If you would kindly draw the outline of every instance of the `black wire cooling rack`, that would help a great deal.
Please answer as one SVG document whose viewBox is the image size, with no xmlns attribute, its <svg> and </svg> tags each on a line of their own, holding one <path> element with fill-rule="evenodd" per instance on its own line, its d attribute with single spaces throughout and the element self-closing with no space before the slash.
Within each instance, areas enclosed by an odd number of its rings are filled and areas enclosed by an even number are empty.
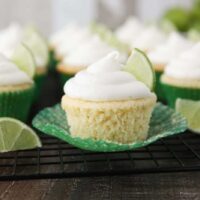
<svg viewBox="0 0 200 200">
<path fill-rule="evenodd" d="M 59 178 L 82 177 L 100 176 L 123 175 L 141 173 L 177 172 L 182 171 L 191 171 L 200 170 L 200 135 L 193 134 L 187 131 L 186 133 L 162 139 L 148 146 L 132 151 L 112 153 L 101 153 L 85 151 L 72 146 L 55 138 L 43 134 L 39 134 L 43 144 L 42 149 L 38 149 L 0 154 L 0 180 L 44 179 L 45 178 Z M 58 79 L 54 73 L 49 75 L 40 100 L 33 108 L 30 120 L 38 111 L 44 107 L 54 105 L 61 99 L 62 93 L 59 86 Z"/>
<path fill-rule="evenodd" d="M 200 136 L 189 133 L 185 133 L 181 135 L 163 139 L 149 146 L 132 151 L 112 153 L 105 153 L 91 152 L 78 149 L 55 138 L 41 135 L 43 146 L 41 149 L 30 150 L 3 154 L 0 155 L 0 180 L 13 180 L 32 179 L 55 178 L 85 177 L 98 176 L 123 175 L 141 173 L 175 172 L 180 171 L 187 171 L 200 170 Z"/>
</svg>

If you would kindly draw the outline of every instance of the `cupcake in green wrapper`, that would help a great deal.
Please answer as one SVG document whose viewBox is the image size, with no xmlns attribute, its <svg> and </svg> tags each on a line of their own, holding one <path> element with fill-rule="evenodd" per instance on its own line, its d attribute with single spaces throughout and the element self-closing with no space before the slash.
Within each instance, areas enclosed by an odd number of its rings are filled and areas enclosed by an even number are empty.
<svg viewBox="0 0 200 200">
<path fill-rule="evenodd" d="M 22 27 L 18 24 L 12 24 L 5 29 L 0 31 L 0 41 L 1 45 L 0 48 L 0 52 L 8 58 L 11 60 L 15 51 L 22 42 L 31 52 L 33 57 L 34 57 L 36 69 L 35 78 L 36 87 L 35 94 L 35 99 L 38 95 L 45 77 L 47 75 L 47 71 L 49 60 L 48 48 L 47 44 L 45 40 L 38 31 L 37 29 L 32 26 Z M 21 63 L 24 61 L 22 60 L 18 61 L 17 59 L 17 61 Z"/>
<path fill-rule="evenodd" d="M 156 76 L 156 84 L 155 91 L 160 101 L 165 101 L 165 95 L 162 86 L 160 82 L 160 78 L 163 73 L 165 68 L 169 62 L 170 62 L 174 59 L 184 51 L 191 47 L 192 47 L 193 43 L 178 33 L 174 32 L 170 34 L 168 40 L 164 43 L 160 45 L 148 54 L 148 56 L 152 63 L 155 70 Z"/>
<path fill-rule="evenodd" d="M 34 91 L 34 83 L 33 81 L 28 74 L 30 74 L 23 71 L 15 64 L 9 60 L 7 59 L 2 55 L 0 55 L 0 117 L 11 117 L 16 118 L 23 121 L 26 121 L 33 99 Z"/>
<path fill-rule="evenodd" d="M 164 73 L 161 78 L 161 81 L 163 89 L 165 93 L 166 99 L 169 105 L 174 108 L 177 97 L 178 98 L 194 100 L 200 100 L 200 42 L 198 43 L 188 50 L 184 52 L 176 59 L 170 63 L 169 64 L 166 68 Z"/>
<path fill-rule="evenodd" d="M 67 80 L 73 76 L 78 72 L 84 69 L 93 63 L 106 55 L 116 49 L 110 46 L 97 36 L 96 35 L 89 38 L 83 42 L 77 47 L 76 51 L 72 51 L 69 55 L 64 58 L 62 62 L 58 65 L 57 70 L 61 77 L 61 81 L 63 85 Z M 127 57 L 126 53 L 121 53 L 120 56 L 122 62 L 124 62 Z"/>
</svg>

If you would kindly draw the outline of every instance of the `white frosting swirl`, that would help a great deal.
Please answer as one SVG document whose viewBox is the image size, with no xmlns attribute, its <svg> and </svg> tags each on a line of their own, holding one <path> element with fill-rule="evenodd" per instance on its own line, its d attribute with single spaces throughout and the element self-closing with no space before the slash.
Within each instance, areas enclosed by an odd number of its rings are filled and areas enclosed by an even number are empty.
<svg viewBox="0 0 200 200">
<path fill-rule="evenodd" d="M 129 44 L 130 42 L 131 41 L 137 37 L 138 37 L 139 33 L 140 35 L 143 30 L 144 30 L 144 26 L 138 19 L 134 17 L 129 17 L 131 18 L 128 18 L 126 22 L 116 30 L 116 33 L 115 31 L 117 37 L 124 42 Z"/>
<path fill-rule="evenodd" d="M 174 78 L 187 79 L 191 79 L 200 80 L 200 42 L 188 50 L 184 52 L 176 59 L 167 65 L 167 66 L 164 73 L 169 76 Z"/>
<path fill-rule="evenodd" d="M 137 81 L 133 75 L 129 73 L 122 70 L 123 66 L 119 60 L 119 55 L 117 52 L 113 52 L 108 55 L 90 66 L 85 70 L 81 71 L 68 81 L 66 83 L 64 87 L 64 91 L 66 95 L 72 98 L 77 98 L 85 100 L 99 101 L 103 101 L 122 100 L 132 99 L 145 98 L 154 95 L 142 82 Z"/>
<path fill-rule="evenodd" d="M 79 45 L 81 46 L 77 47 L 76 51 L 71 52 L 63 61 L 63 63 L 71 66 L 78 67 L 86 67 L 88 66 L 107 55 L 109 53 L 116 49 L 114 49 L 104 42 L 97 36 L 93 36 L 93 37 L 81 44 Z M 124 60 L 128 57 L 124 54 L 120 54 L 121 62 L 126 61 Z"/>
<path fill-rule="evenodd" d="M 13 23 L 7 28 L 0 31 L 0 53 L 1 53 L 7 57 L 10 58 L 12 55 L 15 49 L 22 39 L 22 30 L 21 26 L 15 23 Z"/>
<path fill-rule="evenodd" d="M 152 26 L 148 27 L 139 35 L 133 39 L 132 38 L 131 46 L 137 48 L 144 50 L 150 50 L 154 49 L 157 46 L 162 43 L 166 40 L 166 36 L 163 31 L 162 31 L 158 28 L 155 26 Z"/>
<path fill-rule="evenodd" d="M 15 64 L 8 60 L 2 55 L 0 53 L 0 86 L 5 86 L 18 85 L 28 83 L 32 84 L 33 82 L 29 76 L 24 72 L 19 69 Z"/>
<path fill-rule="evenodd" d="M 152 62 L 152 63 L 157 64 L 162 64 L 166 65 L 167 64 L 178 56 L 184 51 L 191 47 L 192 47 L 193 43 L 181 35 L 175 32 L 171 33 L 168 39 L 165 43 L 158 46 L 157 47 L 156 49 L 148 54 L 148 56 Z"/>
</svg>

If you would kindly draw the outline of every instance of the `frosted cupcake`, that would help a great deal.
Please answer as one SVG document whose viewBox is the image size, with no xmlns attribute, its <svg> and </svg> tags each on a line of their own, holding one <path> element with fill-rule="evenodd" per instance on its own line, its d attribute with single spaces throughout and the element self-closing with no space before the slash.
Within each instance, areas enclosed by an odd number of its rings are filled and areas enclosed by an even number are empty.
<svg viewBox="0 0 200 200">
<path fill-rule="evenodd" d="M 152 63 L 156 73 L 156 77 L 157 83 L 156 81 L 156 86 L 155 90 L 157 95 L 160 100 L 165 100 L 161 85 L 160 84 L 160 77 L 164 70 L 167 64 L 176 58 L 183 52 L 192 47 L 193 43 L 181 35 L 177 33 L 173 32 L 174 33 L 171 33 L 167 41 L 164 43 L 156 47 L 155 50 L 151 51 L 148 55 L 148 56 Z"/>
<path fill-rule="evenodd" d="M 183 53 L 176 59 L 167 65 L 167 66 L 162 77 L 161 76 L 161 81 L 163 88 L 164 91 L 166 95 L 167 102 L 168 102 L 170 106 L 174 107 L 176 99 L 179 98 L 195 100 L 200 100 L 200 43 L 197 43 L 197 44 L 188 50 Z"/>
<path fill-rule="evenodd" d="M 76 51 L 71 52 L 71 53 L 62 60 L 64 61 L 60 63 L 57 68 L 58 71 L 61 75 L 63 84 L 71 77 L 75 75 L 78 72 L 84 69 L 88 66 L 105 56 L 114 50 L 113 48 L 104 42 L 97 36 L 93 36 L 93 37 L 82 43 L 77 47 Z M 122 53 L 120 57 L 122 62 L 126 59 L 126 55 Z"/>
<path fill-rule="evenodd" d="M 8 60 L 2 55 L 0 55 L 0 117 L 12 117 L 25 121 L 27 118 L 32 101 L 33 96 L 34 92 L 34 84 L 31 78 L 24 72 L 19 69 L 15 64 Z"/>
<path fill-rule="evenodd" d="M 113 52 L 89 66 L 87 69 L 77 73 L 75 77 L 66 82 L 64 89 L 65 94 L 62 99 L 62 108 L 66 111 L 68 123 L 70 126 L 70 131 L 73 137 L 90 138 L 101 140 L 112 141 L 120 143 L 130 143 L 132 142 L 146 139 L 151 115 L 154 106 L 156 102 L 156 96 L 141 82 L 137 81 L 133 75 L 128 72 L 122 71 L 123 67 L 120 60 L 118 53 Z"/>
<path fill-rule="evenodd" d="M 159 44 L 164 43 L 166 39 L 166 35 L 165 34 L 162 30 L 155 26 L 150 26 L 146 28 L 136 37 L 132 38 L 131 43 L 131 47 L 134 48 L 138 48 L 144 51 L 144 52 L 148 52 L 154 50 Z"/>
<path fill-rule="evenodd" d="M 91 38 L 93 35 L 89 29 L 88 27 L 82 27 L 75 24 L 69 24 L 65 29 L 58 32 L 53 35 L 50 39 L 50 43 L 51 49 L 55 52 L 55 56 L 56 58 L 59 62 L 63 60 L 69 53 L 74 51 L 79 45 L 79 44 L 84 42 Z"/>
<path fill-rule="evenodd" d="M 136 18 L 132 16 L 133 17 L 129 17 L 125 23 L 118 28 L 115 32 L 116 36 L 123 42 L 129 45 L 130 45 L 131 41 L 133 41 L 133 39 L 138 38 L 138 34 L 139 36 L 143 31 L 145 27 L 144 27 L 143 23 Z"/>
<path fill-rule="evenodd" d="M 1 42 L 0 48 L 0 52 L 8 58 L 11 59 L 16 48 L 22 43 L 26 45 L 32 53 L 33 57 L 34 57 L 36 66 L 35 75 L 34 79 L 36 83 L 36 89 L 37 89 L 36 93 L 38 93 L 41 88 L 42 84 L 47 73 L 48 61 L 49 63 L 48 50 L 47 45 L 45 41 L 35 29 L 28 27 L 30 28 L 24 28 L 20 26 L 21 25 L 14 23 L 16 24 L 11 24 L 10 26 L 5 29 L 0 31 L 0 44 Z"/>
</svg>

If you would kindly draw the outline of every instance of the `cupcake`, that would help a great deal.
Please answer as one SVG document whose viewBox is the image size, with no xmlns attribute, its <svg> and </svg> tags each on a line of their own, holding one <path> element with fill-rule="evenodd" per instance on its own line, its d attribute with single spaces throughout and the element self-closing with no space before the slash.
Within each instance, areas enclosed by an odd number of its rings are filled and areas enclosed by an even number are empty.
<svg viewBox="0 0 200 200">
<path fill-rule="evenodd" d="M 67 26 L 62 30 L 57 32 L 58 33 L 53 34 L 49 41 L 50 45 L 50 49 L 54 52 L 55 58 L 58 62 L 61 62 L 68 54 L 76 49 L 79 45 L 81 43 L 85 41 L 86 41 L 93 36 L 93 35 L 89 29 L 88 27 L 83 27 L 79 26 L 76 24 L 72 23 Z"/>
<path fill-rule="evenodd" d="M 184 52 L 177 58 L 168 64 L 161 78 L 161 82 L 167 101 L 171 107 L 175 106 L 176 99 L 179 98 L 195 100 L 200 100 L 200 43 L 198 43 L 188 50 Z"/>
<path fill-rule="evenodd" d="M 138 48 L 145 52 L 148 52 L 153 50 L 160 44 L 166 41 L 166 35 L 162 30 L 155 26 L 150 26 L 146 28 L 136 37 L 131 39 L 133 40 L 129 41 L 131 42 L 131 47 L 134 48 Z"/>
<path fill-rule="evenodd" d="M 48 64 L 49 60 L 48 55 L 48 49 L 44 39 L 43 38 L 35 29 L 29 27 L 25 28 L 24 28 L 17 24 L 12 24 L 7 28 L 5 29 L 0 31 L 0 52 L 8 58 L 11 59 L 16 48 L 22 43 L 26 45 L 32 53 L 33 56 L 35 60 L 36 66 L 35 75 L 34 79 L 36 84 L 36 87 L 35 96 L 38 96 L 39 92 L 41 89 L 42 84 L 47 73 Z"/>
<path fill-rule="evenodd" d="M 33 96 L 34 92 L 34 83 L 30 77 L 24 72 L 19 69 L 16 65 L 7 59 L 2 55 L 0 55 L 0 117 L 11 117 L 16 118 L 20 120 L 25 121 L 27 118 L 32 101 Z"/>
<path fill-rule="evenodd" d="M 141 82 L 136 80 L 134 76 L 128 72 L 123 71 L 123 66 L 121 62 L 119 54 L 117 52 L 113 52 L 90 65 L 87 69 L 79 72 L 72 78 L 65 83 L 64 90 L 65 94 L 62 99 L 62 107 L 65 111 L 67 115 L 67 119 L 72 136 L 83 138 L 92 138 L 96 140 L 102 140 L 120 143 L 131 143 L 135 141 L 145 140 L 147 136 L 151 114 L 156 101 L 156 96 Z"/>
<path fill-rule="evenodd" d="M 126 22 L 117 29 L 116 29 L 115 33 L 118 38 L 119 39 L 123 42 L 129 45 L 130 45 L 130 43 L 133 39 L 138 38 L 138 34 L 139 35 L 143 32 L 144 28 L 145 28 L 143 23 L 136 18 L 132 16 L 127 19 Z"/>
<path fill-rule="evenodd" d="M 80 43 L 76 50 L 77 51 L 72 51 L 69 55 L 64 58 L 62 62 L 58 65 L 57 70 L 61 76 L 62 84 L 63 84 L 71 77 L 81 70 L 85 69 L 85 68 L 103 57 L 114 50 L 114 49 L 103 41 L 97 36 L 92 36 L 94 37 L 90 38 L 82 43 Z M 122 53 L 120 57 L 122 61 L 122 62 L 126 59 L 126 55 Z"/>
<path fill-rule="evenodd" d="M 148 55 L 148 56 L 152 63 L 156 73 L 156 77 L 157 83 L 156 81 L 156 86 L 155 90 L 159 100 L 163 100 L 165 99 L 164 96 L 160 82 L 160 77 L 164 70 L 167 64 L 173 60 L 178 56 L 184 51 L 191 47 L 192 47 L 193 43 L 181 35 L 175 32 L 174 32 L 172 33 L 171 33 L 168 39 L 165 43 L 161 44 L 154 49 L 156 50 L 151 51 Z"/>
</svg>

